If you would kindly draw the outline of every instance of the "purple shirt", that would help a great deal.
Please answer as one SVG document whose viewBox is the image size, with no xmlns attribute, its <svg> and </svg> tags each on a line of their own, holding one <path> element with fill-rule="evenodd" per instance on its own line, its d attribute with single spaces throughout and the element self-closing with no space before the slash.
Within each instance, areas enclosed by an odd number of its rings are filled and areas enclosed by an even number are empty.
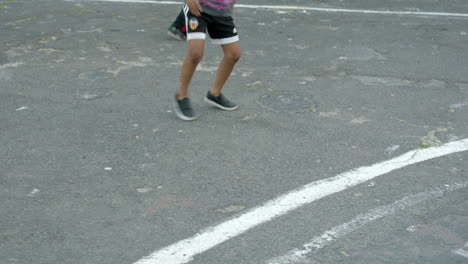
<svg viewBox="0 0 468 264">
<path fill-rule="evenodd" d="M 200 0 L 200 2 L 203 12 L 215 16 L 231 16 L 232 14 L 232 10 L 236 1 L 237 0 Z"/>
</svg>

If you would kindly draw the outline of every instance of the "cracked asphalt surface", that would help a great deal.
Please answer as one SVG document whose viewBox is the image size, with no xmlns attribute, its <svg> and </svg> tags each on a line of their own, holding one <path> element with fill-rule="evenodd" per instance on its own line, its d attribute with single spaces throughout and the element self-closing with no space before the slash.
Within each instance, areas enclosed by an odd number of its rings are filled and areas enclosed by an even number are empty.
<svg viewBox="0 0 468 264">
<path fill-rule="evenodd" d="M 203 104 L 202 100 L 214 76 L 222 50 L 208 42 L 204 59 L 193 81 L 190 94 L 200 119 L 190 123 L 179 121 L 173 112 L 171 99 L 176 89 L 186 44 L 167 38 L 166 29 L 179 11 L 179 5 L 43 0 L 0 0 L 0 220 L 0 261 L 7 264 L 27 263 L 44 264 L 56 263 L 129 264 L 152 252 L 305 184 L 330 177 L 351 169 L 376 163 L 418 148 L 428 148 L 468 137 L 468 18 L 331 13 L 327 12 L 236 9 L 235 20 L 240 33 L 243 55 L 223 92 L 240 105 L 238 112 L 221 112 Z M 226 242 L 196 257 L 191 263 L 215 264 L 262 263 L 301 246 L 311 238 L 364 212 L 410 195 L 447 185 L 468 182 L 467 151 L 404 168 L 303 207 Z M 463 188 L 375 221 L 307 257 L 304 263 L 445 263 L 466 263 L 467 258 L 453 252 L 468 251 L 468 191 Z M 351 1 L 289 1 L 255 0 L 244 4 L 267 4 L 383 10 L 405 10 L 468 13 L 467 1 Z"/>
</svg>

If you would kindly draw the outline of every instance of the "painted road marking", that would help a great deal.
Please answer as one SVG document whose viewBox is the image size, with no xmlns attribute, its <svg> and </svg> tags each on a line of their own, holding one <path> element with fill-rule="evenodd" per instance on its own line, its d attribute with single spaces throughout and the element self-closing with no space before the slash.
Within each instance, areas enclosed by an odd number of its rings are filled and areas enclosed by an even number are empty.
<svg viewBox="0 0 468 264">
<path fill-rule="evenodd" d="M 267 261 L 267 264 L 288 264 L 299 263 L 307 259 L 307 255 L 315 253 L 319 250 L 331 244 L 340 238 L 376 220 L 393 214 L 398 210 L 403 210 L 434 198 L 442 197 L 448 192 L 459 190 L 468 187 L 468 182 L 450 185 L 445 186 L 445 188 L 439 188 L 404 197 L 404 198 L 387 205 L 373 209 L 364 214 L 358 214 L 355 218 L 348 222 L 332 228 L 326 231 L 322 234 L 313 238 L 310 242 L 304 244 L 302 249 L 293 249 L 283 256 L 277 257 Z M 453 250 L 452 252 L 459 255 L 463 253 L 459 250 Z M 468 254 L 463 256 L 468 256 Z"/>
<path fill-rule="evenodd" d="M 436 147 L 424 149 L 417 149 L 386 161 L 381 162 L 370 166 L 362 167 L 340 174 L 334 177 L 310 183 L 302 187 L 280 196 L 246 212 L 218 225 L 204 229 L 192 237 L 180 241 L 166 247 L 158 250 L 153 253 L 134 263 L 135 264 L 179 264 L 186 263 L 192 260 L 195 255 L 202 253 L 261 224 L 265 223 L 285 214 L 302 206 L 313 202 L 322 198 L 342 191 L 380 176 L 401 168 L 428 160 L 468 150 L 468 138 L 461 140 L 452 142 Z"/>
<path fill-rule="evenodd" d="M 346 13 L 372 14 L 379 15 L 392 15 L 409 16 L 440 17 L 455 17 L 468 18 L 468 13 L 433 12 L 413 11 L 403 11 L 381 10 L 352 9 L 334 8 L 324 8 L 301 6 L 277 5 L 256 5 L 240 4 L 236 4 L 236 8 L 260 9 L 279 10 L 312 11 L 319 12 Z M 144 0 L 64 0 L 67 2 L 106 2 L 129 3 L 141 3 L 154 4 L 177 5 L 182 5 L 184 2 L 172 1 L 166 1 Z"/>
<path fill-rule="evenodd" d="M 463 257 L 468 258 L 468 252 L 462 249 L 458 249 L 456 250 L 452 250 L 452 253 Z"/>
<path fill-rule="evenodd" d="M 299 189 L 270 201 L 241 215 L 216 226 L 201 231 L 196 235 L 156 251 L 150 255 L 134 263 L 136 264 L 164 263 L 169 264 L 188 263 L 193 257 L 229 239 L 237 236 L 260 224 L 267 222 L 292 210 L 332 194 L 354 186 L 397 169 L 421 162 L 430 159 L 468 150 L 468 140 L 466 139 L 426 150 L 418 150 L 412 151 L 391 160 L 367 167 L 363 167 L 339 175 L 332 178 L 311 183 Z M 379 15 L 390 15 L 455 17 L 468 18 L 468 14 L 464 13 L 429 12 L 401 11 L 387 11 L 356 9 L 320 8 L 301 6 L 273 5 L 255 5 L 237 4 L 235 7 L 255 9 L 310 11 L 323 12 L 346 13 L 374 14 Z M 64 0 L 68 2 L 106 2 L 181 5 L 183 2 L 171 1 L 131 0 Z"/>
</svg>

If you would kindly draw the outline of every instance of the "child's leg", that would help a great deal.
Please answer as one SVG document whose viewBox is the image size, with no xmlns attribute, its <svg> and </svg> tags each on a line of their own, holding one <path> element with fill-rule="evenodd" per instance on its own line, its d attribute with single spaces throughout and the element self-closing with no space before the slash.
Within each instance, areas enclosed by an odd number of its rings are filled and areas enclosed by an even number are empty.
<svg viewBox="0 0 468 264">
<path fill-rule="evenodd" d="M 192 79 L 192 78 L 197 66 L 203 57 L 204 53 L 204 45 L 205 41 L 202 39 L 192 39 L 188 41 L 188 51 L 183 63 L 180 81 L 180 85 L 179 89 L 177 93 L 177 99 L 179 100 L 188 97 L 188 88 Z"/>
<path fill-rule="evenodd" d="M 241 56 L 240 42 L 237 41 L 232 43 L 222 45 L 224 56 L 218 68 L 214 82 L 210 90 L 210 93 L 215 96 L 217 96 L 220 94 L 223 87 L 233 70 L 235 65 Z"/>
<path fill-rule="evenodd" d="M 173 23 L 169 26 L 168 31 L 168 35 L 178 40 L 185 40 L 186 38 L 186 34 L 185 15 L 182 8 L 181 10 Z"/>
<path fill-rule="evenodd" d="M 178 29 L 182 29 L 184 27 L 185 23 L 185 15 L 183 11 L 183 9 L 182 8 L 172 25 L 177 27 Z"/>
</svg>

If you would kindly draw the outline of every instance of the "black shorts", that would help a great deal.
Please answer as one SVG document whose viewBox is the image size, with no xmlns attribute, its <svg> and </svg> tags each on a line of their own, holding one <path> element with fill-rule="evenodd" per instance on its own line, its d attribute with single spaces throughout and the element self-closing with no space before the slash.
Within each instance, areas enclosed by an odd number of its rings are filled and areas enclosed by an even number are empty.
<svg viewBox="0 0 468 264">
<path fill-rule="evenodd" d="M 186 3 L 183 8 L 185 14 L 185 18 L 187 31 L 187 40 L 196 39 L 206 39 L 206 32 L 208 32 L 211 39 L 214 44 L 222 45 L 232 43 L 239 41 L 239 37 L 232 17 L 214 16 L 204 13 L 203 12 L 201 16 L 197 16 L 191 13 Z"/>
</svg>

